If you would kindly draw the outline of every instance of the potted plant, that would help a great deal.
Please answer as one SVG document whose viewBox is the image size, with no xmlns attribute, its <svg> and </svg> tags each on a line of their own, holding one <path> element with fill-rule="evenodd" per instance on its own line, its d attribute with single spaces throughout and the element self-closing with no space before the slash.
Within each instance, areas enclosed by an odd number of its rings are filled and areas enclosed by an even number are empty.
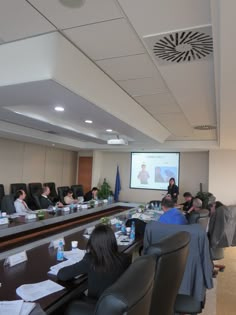
<svg viewBox="0 0 236 315">
<path fill-rule="evenodd" d="M 201 201 L 202 199 L 202 208 L 206 209 L 208 206 L 209 200 L 213 195 L 212 193 L 199 191 L 196 195 L 195 197 L 200 199 Z"/>
<path fill-rule="evenodd" d="M 105 177 L 103 183 L 101 186 L 99 190 L 98 195 L 99 199 L 108 199 L 108 197 L 113 195 L 110 185 L 107 182 Z"/>
<path fill-rule="evenodd" d="M 111 222 L 109 218 L 107 217 L 103 217 L 100 219 L 100 223 L 103 224 L 107 225 L 111 225 Z"/>
</svg>

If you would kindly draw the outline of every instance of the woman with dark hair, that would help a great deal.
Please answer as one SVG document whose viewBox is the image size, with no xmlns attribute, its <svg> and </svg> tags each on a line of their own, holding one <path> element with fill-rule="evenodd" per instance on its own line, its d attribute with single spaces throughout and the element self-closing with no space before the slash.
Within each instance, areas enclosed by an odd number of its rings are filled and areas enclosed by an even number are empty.
<svg viewBox="0 0 236 315">
<path fill-rule="evenodd" d="M 57 275 L 58 279 L 64 281 L 70 280 L 81 274 L 88 274 L 88 296 L 92 298 L 98 299 L 105 289 L 114 283 L 127 268 L 131 262 L 131 256 L 124 254 L 118 252 L 118 247 L 114 233 L 111 227 L 102 224 L 97 226 L 93 231 L 87 244 L 86 253 L 81 261 L 70 266 L 62 268 Z"/>
<path fill-rule="evenodd" d="M 172 176 L 169 180 L 168 193 L 166 194 L 170 194 L 174 203 L 177 203 L 179 193 L 179 189 L 177 185 L 175 184 L 175 180 Z"/>
</svg>

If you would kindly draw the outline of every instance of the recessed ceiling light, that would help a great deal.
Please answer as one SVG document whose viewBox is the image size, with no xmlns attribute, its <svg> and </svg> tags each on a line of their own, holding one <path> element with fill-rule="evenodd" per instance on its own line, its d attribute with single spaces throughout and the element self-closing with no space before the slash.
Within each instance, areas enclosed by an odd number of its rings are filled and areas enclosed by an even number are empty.
<svg viewBox="0 0 236 315">
<path fill-rule="evenodd" d="M 197 125 L 199 126 L 195 126 L 194 129 L 204 131 L 208 130 L 212 130 L 216 129 L 216 126 L 210 125 Z"/>
<path fill-rule="evenodd" d="M 94 122 L 91 120 L 85 120 L 85 123 L 92 124 Z"/>
<path fill-rule="evenodd" d="M 55 112 L 56 111 L 63 112 L 64 110 L 65 109 L 61 106 L 58 106 L 54 107 Z"/>
<path fill-rule="evenodd" d="M 110 129 L 106 129 L 106 132 L 112 132 L 114 130 Z"/>
</svg>

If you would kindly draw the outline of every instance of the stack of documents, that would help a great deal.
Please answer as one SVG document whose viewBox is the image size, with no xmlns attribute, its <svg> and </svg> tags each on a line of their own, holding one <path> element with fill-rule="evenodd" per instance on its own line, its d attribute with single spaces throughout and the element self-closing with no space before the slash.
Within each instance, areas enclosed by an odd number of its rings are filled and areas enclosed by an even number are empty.
<svg viewBox="0 0 236 315">
<path fill-rule="evenodd" d="M 22 285 L 16 289 L 16 291 L 17 295 L 21 297 L 23 300 L 32 302 L 37 300 L 41 298 L 64 289 L 64 287 L 50 280 L 46 280 L 38 283 L 32 284 L 28 284 Z"/>
<path fill-rule="evenodd" d="M 0 301 L 0 315 L 7 315 L 5 314 L 14 315 L 29 315 L 35 306 L 35 303 L 24 302 L 23 300 L 17 300 L 15 301 Z"/>
<path fill-rule="evenodd" d="M 84 254 L 84 250 L 76 249 L 77 250 L 68 251 L 64 251 L 64 258 L 68 259 L 67 260 L 50 267 L 50 271 L 48 273 L 56 276 L 59 270 L 64 267 L 72 265 L 78 262 L 83 259 L 85 252 Z"/>
</svg>

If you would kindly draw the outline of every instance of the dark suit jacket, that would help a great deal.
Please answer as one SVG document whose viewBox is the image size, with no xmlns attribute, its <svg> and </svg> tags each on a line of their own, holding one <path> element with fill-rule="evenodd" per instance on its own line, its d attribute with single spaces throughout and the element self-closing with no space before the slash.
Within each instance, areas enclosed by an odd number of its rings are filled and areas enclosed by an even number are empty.
<svg viewBox="0 0 236 315">
<path fill-rule="evenodd" d="M 206 288 L 210 290 L 213 286 L 212 277 L 213 265 L 210 256 L 209 244 L 207 234 L 199 224 L 185 225 L 180 225 L 164 224 L 154 221 L 147 224 L 144 237 L 144 254 L 149 246 L 158 242 L 163 238 L 174 234 L 180 231 L 185 231 L 190 232 L 191 238 L 188 257 L 184 275 L 182 281 L 179 291 L 180 294 L 192 295 L 199 301 L 204 301 L 205 294 Z"/>
<path fill-rule="evenodd" d="M 92 191 L 87 192 L 84 196 L 84 201 L 89 201 L 93 199 Z"/>
<path fill-rule="evenodd" d="M 53 206 L 54 205 L 52 201 L 48 198 L 46 198 L 41 195 L 39 199 L 40 203 L 42 209 L 46 209 L 50 206 Z"/>
</svg>

